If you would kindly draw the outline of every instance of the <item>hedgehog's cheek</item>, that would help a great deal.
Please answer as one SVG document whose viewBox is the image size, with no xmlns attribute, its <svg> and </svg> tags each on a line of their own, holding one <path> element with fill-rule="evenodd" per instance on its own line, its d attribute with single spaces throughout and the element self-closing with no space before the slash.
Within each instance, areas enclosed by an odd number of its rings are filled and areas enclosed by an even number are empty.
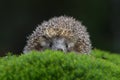
<svg viewBox="0 0 120 80">
<path fill-rule="evenodd" d="M 72 47 L 76 44 L 73 43 L 70 43 L 69 42 L 68 47 Z"/>
<path fill-rule="evenodd" d="M 40 44 L 43 50 L 44 49 L 49 48 L 49 43 L 45 41 L 41 41 L 43 42 L 40 42 Z"/>
<path fill-rule="evenodd" d="M 47 45 L 48 44 L 44 41 L 40 43 L 42 47 Z"/>
</svg>

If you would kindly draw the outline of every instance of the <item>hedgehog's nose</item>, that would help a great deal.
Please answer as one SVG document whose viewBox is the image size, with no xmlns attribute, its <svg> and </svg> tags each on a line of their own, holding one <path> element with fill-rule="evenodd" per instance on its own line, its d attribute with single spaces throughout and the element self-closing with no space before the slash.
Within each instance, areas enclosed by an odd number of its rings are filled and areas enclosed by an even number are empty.
<svg viewBox="0 0 120 80">
<path fill-rule="evenodd" d="M 65 51 L 62 49 L 56 49 L 59 51 Z"/>
</svg>

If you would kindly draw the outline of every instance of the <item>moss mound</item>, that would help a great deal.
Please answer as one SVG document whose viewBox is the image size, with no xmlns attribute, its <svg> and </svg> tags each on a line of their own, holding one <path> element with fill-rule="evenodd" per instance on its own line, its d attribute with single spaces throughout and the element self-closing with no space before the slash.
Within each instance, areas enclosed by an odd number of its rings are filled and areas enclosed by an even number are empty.
<svg viewBox="0 0 120 80">
<path fill-rule="evenodd" d="M 120 55 L 116 54 L 111 54 L 108 52 L 106 52 L 98 50 L 93 50 L 90 55 L 80 54 L 71 53 L 65 54 L 63 52 L 47 50 L 43 52 L 41 52 L 33 51 L 28 54 L 23 54 L 19 56 L 11 55 L 3 57 L 0 58 L 0 80 L 119 80 L 120 78 Z"/>
</svg>

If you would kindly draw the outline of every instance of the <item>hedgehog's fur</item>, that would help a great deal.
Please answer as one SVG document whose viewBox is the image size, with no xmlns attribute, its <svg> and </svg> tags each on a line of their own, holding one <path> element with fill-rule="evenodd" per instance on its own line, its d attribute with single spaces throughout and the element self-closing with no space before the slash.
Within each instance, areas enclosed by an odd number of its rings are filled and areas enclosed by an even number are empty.
<svg viewBox="0 0 120 80">
<path fill-rule="evenodd" d="M 55 17 L 53 18 L 48 21 L 43 22 L 42 24 L 37 27 L 35 31 L 33 31 L 32 35 L 29 36 L 27 41 L 27 45 L 24 47 L 24 51 L 23 52 L 25 53 L 32 50 L 36 50 L 40 51 L 46 49 L 51 49 L 50 42 L 52 42 L 56 39 L 60 40 L 59 41 L 63 40 L 64 41 L 59 43 L 63 43 L 65 42 L 67 46 L 63 48 L 66 48 L 64 52 L 72 51 L 80 53 L 90 53 L 91 49 L 91 41 L 90 41 L 88 32 L 86 31 L 86 27 L 82 25 L 80 21 L 78 21 L 71 17 L 63 16 L 59 16 L 61 17 Z"/>
</svg>

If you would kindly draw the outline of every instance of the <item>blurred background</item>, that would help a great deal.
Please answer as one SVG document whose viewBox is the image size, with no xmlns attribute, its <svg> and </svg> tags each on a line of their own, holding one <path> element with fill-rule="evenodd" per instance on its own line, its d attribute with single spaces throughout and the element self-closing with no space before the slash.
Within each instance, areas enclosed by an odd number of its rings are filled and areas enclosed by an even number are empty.
<svg viewBox="0 0 120 80">
<path fill-rule="evenodd" d="M 42 23 L 43 21 L 47 20 L 52 17 L 57 16 L 65 15 L 70 16 L 72 16 L 78 20 L 82 21 L 82 23 L 86 26 L 89 33 L 90 33 L 91 37 L 90 36 L 93 46 L 93 48 L 96 48 L 112 52 L 116 53 L 120 53 L 120 0 L 0 0 L 0 54 L 1 56 L 6 54 L 8 52 L 12 52 L 16 54 L 18 53 L 19 54 L 21 53 L 26 43 L 26 37 L 31 34 L 33 30 L 37 27 L 37 25 Z"/>
</svg>

